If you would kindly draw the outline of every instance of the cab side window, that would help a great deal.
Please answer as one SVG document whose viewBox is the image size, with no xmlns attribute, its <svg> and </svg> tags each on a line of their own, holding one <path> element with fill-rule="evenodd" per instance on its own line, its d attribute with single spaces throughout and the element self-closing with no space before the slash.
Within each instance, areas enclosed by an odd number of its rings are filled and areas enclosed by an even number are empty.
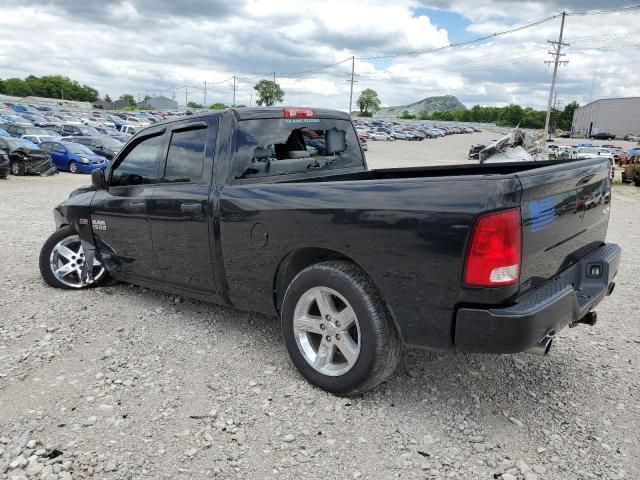
<svg viewBox="0 0 640 480">
<path fill-rule="evenodd" d="M 166 161 L 165 171 L 161 183 L 196 183 L 202 181 L 204 166 L 204 157 L 206 144 L 207 128 L 202 128 L 178 131 L 172 133 Z"/>
<path fill-rule="evenodd" d="M 157 183 L 158 179 L 158 163 L 163 144 L 163 134 L 146 138 L 133 147 L 113 171 L 111 176 L 110 185 L 115 187 L 120 186 L 140 185 Z"/>
</svg>

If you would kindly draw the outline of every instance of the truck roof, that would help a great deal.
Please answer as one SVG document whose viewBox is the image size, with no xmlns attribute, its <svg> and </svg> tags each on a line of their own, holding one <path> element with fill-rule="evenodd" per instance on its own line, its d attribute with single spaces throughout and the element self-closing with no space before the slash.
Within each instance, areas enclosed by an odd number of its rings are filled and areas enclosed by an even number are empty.
<svg viewBox="0 0 640 480">
<path fill-rule="evenodd" d="M 138 129 L 137 133 L 171 124 L 188 120 L 195 120 L 219 115 L 225 112 L 233 112 L 238 120 L 265 119 L 272 119 L 285 118 L 284 109 L 305 110 L 313 110 L 317 117 L 322 118 L 345 120 L 350 120 L 349 114 L 345 112 L 337 110 L 318 108 L 277 106 L 279 107 L 253 107 L 229 108 L 222 110 L 198 113 L 187 116 L 180 116 L 155 123 L 147 126 L 143 126 L 139 124 L 132 125 L 128 124 L 121 125 L 121 128 L 129 126 Z"/>
<path fill-rule="evenodd" d="M 276 107 L 263 107 L 241 108 L 233 108 L 231 109 L 239 120 L 275 118 L 285 118 L 284 111 L 286 109 L 305 110 L 313 110 L 317 117 L 349 120 L 350 118 L 349 114 L 345 112 L 337 110 L 319 108 L 305 107 L 295 107 L 280 106 Z"/>
</svg>

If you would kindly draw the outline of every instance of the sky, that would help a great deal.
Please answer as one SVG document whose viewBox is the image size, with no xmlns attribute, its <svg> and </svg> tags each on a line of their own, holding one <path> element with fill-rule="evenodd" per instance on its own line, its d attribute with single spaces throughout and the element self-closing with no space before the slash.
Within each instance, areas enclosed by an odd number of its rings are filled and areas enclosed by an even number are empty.
<svg viewBox="0 0 640 480">
<path fill-rule="evenodd" d="M 206 103 L 233 102 L 233 75 L 236 80 L 236 104 L 250 105 L 256 101 L 253 85 L 263 78 L 275 78 L 285 92 L 285 105 L 349 109 L 351 57 L 355 55 L 354 101 L 365 87 L 377 90 L 383 106 L 407 104 L 434 95 L 456 95 L 468 108 L 476 104 L 498 106 L 514 103 L 546 110 L 552 71 L 547 40 L 557 40 L 560 29 L 559 16 L 530 28 L 462 46 L 449 46 L 548 18 L 563 11 L 577 13 L 621 8 L 634 3 L 616 0 L 521 1 L 493 0 L 159 0 L 4 0 L 0 1 L 0 78 L 62 74 L 116 98 L 125 92 L 138 97 L 162 94 L 184 104 L 186 100 L 204 103 L 206 82 Z M 566 16 L 563 56 L 569 63 L 558 68 L 557 100 L 560 107 L 575 99 L 583 104 L 597 98 L 640 96 L 640 80 L 637 63 L 640 46 L 640 9 L 623 12 Z"/>
</svg>

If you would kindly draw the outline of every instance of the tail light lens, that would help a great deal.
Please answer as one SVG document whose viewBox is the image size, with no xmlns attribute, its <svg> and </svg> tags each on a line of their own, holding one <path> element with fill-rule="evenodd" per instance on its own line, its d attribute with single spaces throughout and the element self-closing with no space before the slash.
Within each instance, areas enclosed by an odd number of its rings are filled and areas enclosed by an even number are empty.
<svg viewBox="0 0 640 480">
<path fill-rule="evenodd" d="M 310 108 L 292 108 L 288 107 L 283 109 L 284 117 L 287 118 L 316 118 L 317 116 L 314 110 Z"/>
<path fill-rule="evenodd" d="M 473 229 L 466 257 L 464 280 L 465 285 L 490 287 L 516 284 L 519 280 L 521 259 L 521 244 L 522 236 L 521 217 L 519 208 L 482 215 L 476 222 Z"/>
</svg>

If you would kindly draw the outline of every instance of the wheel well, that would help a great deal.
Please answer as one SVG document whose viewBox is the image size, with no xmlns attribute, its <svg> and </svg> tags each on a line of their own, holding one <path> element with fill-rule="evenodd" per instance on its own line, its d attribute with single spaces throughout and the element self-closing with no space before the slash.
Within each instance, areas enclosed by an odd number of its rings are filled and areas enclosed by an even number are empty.
<svg viewBox="0 0 640 480">
<path fill-rule="evenodd" d="M 338 252 L 332 250 L 319 248 L 303 248 L 290 253 L 283 259 L 278 268 L 274 280 L 274 305 L 278 313 L 280 312 L 281 304 L 287 288 L 295 276 L 304 269 L 311 265 L 322 262 L 332 260 L 345 260 L 356 264 L 352 259 Z"/>
</svg>

